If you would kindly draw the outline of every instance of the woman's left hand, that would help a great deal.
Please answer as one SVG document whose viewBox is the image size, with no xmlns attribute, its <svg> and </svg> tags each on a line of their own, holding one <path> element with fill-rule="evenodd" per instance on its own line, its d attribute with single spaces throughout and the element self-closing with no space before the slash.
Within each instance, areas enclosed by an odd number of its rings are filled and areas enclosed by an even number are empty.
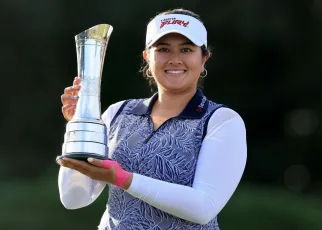
<svg viewBox="0 0 322 230">
<path fill-rule="evenodd" d="M 132 181 L 133 174 L 122 169 L 120 165 L 116 161 L 106 160 L 101 160 L 92 158 L 88 158 L 88 162 L 73 159 L 64 157 L 63 159 L 57 159 L 57 163 L 62 166 L 75 170 L 87 176 L 92 179 L 109 183 L 117 186 L 124 189 L 128 189 Z"/>
</svg>

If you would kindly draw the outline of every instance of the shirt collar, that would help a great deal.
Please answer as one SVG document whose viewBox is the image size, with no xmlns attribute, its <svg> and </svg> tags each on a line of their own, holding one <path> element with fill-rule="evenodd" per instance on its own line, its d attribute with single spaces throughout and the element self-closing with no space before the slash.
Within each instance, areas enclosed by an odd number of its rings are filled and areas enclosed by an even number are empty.
<svg viewBox="0 0 322 230">
<path fill-rule="evenodd" d="M 206 111 L 208 107 L 209 102 L 207 98 L 203 94 L 202 90 L 198 89 L 197 90 L 195 94 L 184 109 L 177 117 L 184 118 L 197 119 L 202 117 Z M 154 104 L 158 97 L 158 93 L 155 93 L 153 96 L 147 99 L 142 101 L 132 109 L 131 113 L 137 115 L 150 115 L 151 113 L 153 104 Z"/>
</svg>

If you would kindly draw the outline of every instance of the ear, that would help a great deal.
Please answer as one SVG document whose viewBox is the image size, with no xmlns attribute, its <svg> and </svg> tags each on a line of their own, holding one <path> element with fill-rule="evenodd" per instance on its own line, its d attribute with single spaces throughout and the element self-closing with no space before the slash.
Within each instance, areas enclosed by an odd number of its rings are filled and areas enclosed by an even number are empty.
<svg viewBox="0 0 322 230">
<path fill-rule="evenodd" d="M 145 49 L 142 54 L 144 59 L 148 64 L 149 62 L 149 60 L 148 53 Z"/>
<path fill-rule="evenodd" d="M 205 68 L 204 69 L 205 64 L 211 56 L 211 54 L 212 53 L 208 52 L 207 56 L 204 56 L 202 61 L 201 72 L 203 72 Z"/>
</svg>

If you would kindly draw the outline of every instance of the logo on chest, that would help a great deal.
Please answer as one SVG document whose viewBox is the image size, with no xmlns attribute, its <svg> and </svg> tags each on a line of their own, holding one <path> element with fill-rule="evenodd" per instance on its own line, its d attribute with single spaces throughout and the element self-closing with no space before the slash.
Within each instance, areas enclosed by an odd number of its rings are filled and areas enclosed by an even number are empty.
<svg viewBox="0 0 322 230">
<path fill-rule="evenodd" d="M 201 101 L 201 102 L 196 109 L 196 111 L 201 113 L 202 112 L 204 111 L 204 108 L 206 100 L 207 100 L 205 96 L 204 95 Z"/>
</svg>

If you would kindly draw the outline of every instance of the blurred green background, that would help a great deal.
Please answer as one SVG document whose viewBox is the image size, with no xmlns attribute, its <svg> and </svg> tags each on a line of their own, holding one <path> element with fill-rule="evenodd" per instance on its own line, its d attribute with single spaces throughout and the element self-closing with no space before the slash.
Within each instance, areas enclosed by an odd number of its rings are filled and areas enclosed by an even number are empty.
<svg viewBox="0 0 322 230">
<path fill-rule="evenodd" d="M 318 0 L 279 0 L 173 1 L 122 0 L 118 1 L 98 0 L 87 1 L 39 0 L 2 0 L 0 10 L 1 28 L 0 75 L 1 79 L 0 152 L 0 230 L 19 230 L 96 229 L 105 207 L 107 190 L 92 205 L 78 210 L 66 210 L 60 203 L 57 184 L 58 167 L 55 162 L 56 156 L 60 154 L 66 122 L 62 117 L 60 97 L 65 87 L 70 86 L 77 72 L 74 36 L 85 29 L 101 23 L 111 24 L 114 28 L 106 53 L 102 84 L 102 111 L 112 103 L 129 98 L 149 97 L 151 93 L 147 83 L 139 72 L 142 61 L 141 55 L 144 48 L 146 23 L 158 13 L 171 8 L 183 7 L 200 14 L 208 30 L 208 42 L 212 48 L 213 54 L 206 67 L 208 71 L 204 90 L 209 99 L 225 104 L 240 113 L 246 122 L 248 143 L 248 160 L 246 170 L 241 183 L 233 197 L 219 215 L 221 230 L 254 229 L 269 230 L 322 229 L 322 176 L 321 171 L 322 128 L 321 124 L 322 112 L 322 2 Z"/>
</svg>

